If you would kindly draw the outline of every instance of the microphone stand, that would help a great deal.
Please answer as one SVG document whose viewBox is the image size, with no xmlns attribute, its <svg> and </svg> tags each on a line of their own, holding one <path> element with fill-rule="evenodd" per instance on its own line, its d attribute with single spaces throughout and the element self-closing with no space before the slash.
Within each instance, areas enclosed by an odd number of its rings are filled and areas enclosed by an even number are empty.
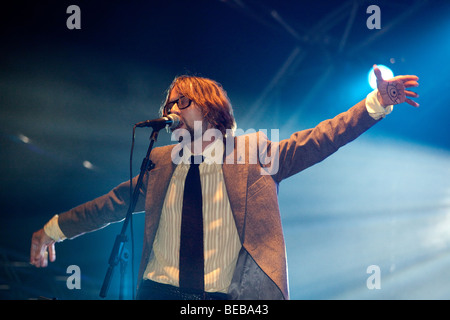
<svg viewBox="0 0 450 320">
<path fill-rule="evenodd" d="M 120 256 L 120 283 L 119 296 L 119 300 L 124 300 L 124 295 L 125 279 L 126 267 L 128 262 L 129 256 L 128 250 L 127 249 L 123 249 L 125 250 L 122 250 L 122 254 Z"/>
<path fill-rule="evenodd" d="M 109 259 L 109 264 L 99 296 L 105 298 L 107 294 L 114 269 L 121 260 L 122 253 L 124 252 L 124 245 L 127 241 L 126 230 L 136 206 L 139 195 L 139 191 L 142 184 L 143 178 L 146 172 L 151 170 L 154 168 L 154 164 L 150 159 L 150 154 L 159 132 L 165 125 L 154 126 L 150 138 L 150 144 L 146 156 L 143 160 L 137 182 L 133 192 L 131 201 L 120 234 L 116 236 L 115 242 Z M 121 275 L 124 276 L 124 272 L 122 269 Z M 120 293 L 120 297 L 122 298 L 122 293 Z"/>
</svg>

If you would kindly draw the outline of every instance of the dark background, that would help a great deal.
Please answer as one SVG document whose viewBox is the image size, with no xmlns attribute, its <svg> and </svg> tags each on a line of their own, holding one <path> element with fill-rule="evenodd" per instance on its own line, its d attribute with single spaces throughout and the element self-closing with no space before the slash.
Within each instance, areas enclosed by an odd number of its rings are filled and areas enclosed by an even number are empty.
<svg viewBox="0 0 450 320">
<path fill-rule="evenodd" d="M 391 115 L 356 141 L 323 162 L 280 184 L 280 204 L 286 238 L 292 299 L 449 299 L 450 194 L 449 65 L 450 2 L 446 1 L 274 1 L 270 0 L 176 1 L 19 1 L 2 7 L 0 21 L 0 172 L 1 178 L 0 299 L 34 299 L 40 296 L 62 299 L 97 299 L 115 235 L 120 231 L 121 223 L 57 245 L 57 261 L 46 269 L 36 269 L 27 264 L 31 235 L 54 215 L 105 193 L 128 177 L 132 127 L 135 122 L 156 118 L 167 88 L 175 76 L 187 73 L 216 79 L 224 86 L 233 104 L 238 127 L 244 130 L 253 129 L 279 130 L 281 139 L 296 131 L 308 128 L 349 108 L 371 92 L 366 76 L 374 63 L 388 65 L 396 74 L 417 74 L 420 78 L 418 109 L 405 104 L 396 107 Z M 133 166 L 135 175 L 147 148 L 150 131 L 141 128 L 137 132 Z M 81 266 L 82 290 L 69 290 L 66 285 L 68 265 Z M 66 8 L 73 3 L 81 8 L 81 30 L 68 30 Z M 381 30 L 368 30 L 366 8 L 375 3 L 381 8 Z M 381 267 L 382 289 L 369 291 L 366 284 L 370 264 Z M 141 254 L 143 215 L 134 218 L 136 269 Z M 107 299 L 118 299 L 118 278 L 117 270 Z M 173 143 L 164 131 L 159 136 L 158 145 Z M 128 264 L 126 298 L 131 297 L 130 268 Z M 87 160 L 93 167 L 83 166 Z"/>
</svg>

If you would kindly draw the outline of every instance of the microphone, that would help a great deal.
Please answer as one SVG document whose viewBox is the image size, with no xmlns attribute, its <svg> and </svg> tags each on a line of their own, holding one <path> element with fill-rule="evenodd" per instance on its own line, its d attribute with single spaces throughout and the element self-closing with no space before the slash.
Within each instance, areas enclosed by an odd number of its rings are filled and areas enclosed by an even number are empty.
<svg viewBox="0 0 450 320">
<path fill-rule="evenodd" d="M 166 117 L 162 117 L 157 119 L 143 121 L 135 124 L 136 127 L 151 127 L 154 129 L 161 129 L 167 125 L 169 126 L 169 129 L 173 129 L 177 127 L 179 125 L 180 121 L 180 117 L 174 114 L 170 114 Z"/>
</svg>

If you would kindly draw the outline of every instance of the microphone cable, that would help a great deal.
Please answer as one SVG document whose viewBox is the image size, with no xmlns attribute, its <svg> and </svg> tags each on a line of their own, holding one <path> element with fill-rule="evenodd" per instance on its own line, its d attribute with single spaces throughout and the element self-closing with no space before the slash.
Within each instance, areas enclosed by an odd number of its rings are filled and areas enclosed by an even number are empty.
<svg viewBox="0 0 450 320">
<path fill-rule="evenodd" d="M 131 258 L 132 278 L 131 285 L 132 299 L 135 300 L 135 288 L 134 284 L 135 272 L 135 252 L 133 222 L 133 213 L 131 213 L 130 220 L 130 226 L 131 248 Z M 135 135 L 136 125 L 133 126 L 132 134 L 132 138 L 130 154 L 129 172 L 130 184 L 129 190 L 130 192 L 130 201 L 132 200 L 133 192 L 132 180 L 133 178 L 133 171 L 132 167 L 133 153 L 135 142 Z"/>
</svg>

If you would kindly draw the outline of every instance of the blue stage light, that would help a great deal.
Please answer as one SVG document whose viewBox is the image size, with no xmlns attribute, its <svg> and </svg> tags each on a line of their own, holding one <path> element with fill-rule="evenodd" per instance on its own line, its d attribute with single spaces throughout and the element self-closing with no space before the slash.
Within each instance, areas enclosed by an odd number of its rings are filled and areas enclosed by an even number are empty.
<svg viewBox="0 0 450 320">
<path fill-rule="evenodd" d="M 394 77 L 394 75 L 393 71 L 389 68 L 383 65 L 377 65 L 377 66 L 380 70 L 382 74 L 383 79 L 385 79 L 386 80 Z M 368 82 L 372 89 L 376 89 L 377 87 L 376 81 L 376 77 L 373 70 L 374 70 L 372 66 L 368 74 Z"/>
</svg>

